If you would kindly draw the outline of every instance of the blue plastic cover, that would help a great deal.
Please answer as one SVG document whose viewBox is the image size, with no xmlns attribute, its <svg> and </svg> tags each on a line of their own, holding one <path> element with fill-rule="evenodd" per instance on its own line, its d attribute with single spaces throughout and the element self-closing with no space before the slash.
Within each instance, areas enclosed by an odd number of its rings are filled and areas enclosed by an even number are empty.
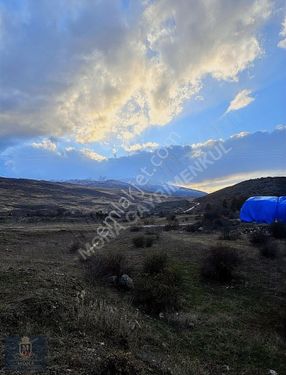
<svg viewBox="0 0 286 375">
<path fill-rule="evenodd" d="M 250 198 L 246 200 L 241 209 L 240 213 L 240 217 L 241 221 L 245 222 L 249 222 L 264 223 L 270 224 L 276 221 L 280 221 L 286 223 L 286 196 L 279 197 L 271 196 L 256 196 Z"/>
</svg>

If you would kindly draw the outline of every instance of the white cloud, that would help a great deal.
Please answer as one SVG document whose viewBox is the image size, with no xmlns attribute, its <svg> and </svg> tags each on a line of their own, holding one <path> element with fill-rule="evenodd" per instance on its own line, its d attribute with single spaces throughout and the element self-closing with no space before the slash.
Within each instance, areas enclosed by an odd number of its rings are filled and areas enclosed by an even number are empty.
<svg viewBox="0 0 286 375">
<path fill-rule="evenodd" d="M 243 138 L 249 135 L 251 133 L 247 132 L 241 132 L 236 134 L 235 134 L 230 137 L 232 139 L 236 139 Z"/>
<path fill-rule="evenodd" d="M 282 131 L 286 130 L 286 125 L 280 124 L 276 126 L 275 129 L 278 130 Z"/>
<path fill-rule="evenodd" d="M 240 91 L 231 102 L 226 112 L 227 113 L 238 110 L 247 106 L 254 101 L 254 98 L 250 95 L 252 94 L 251 90 L 245 89 L 241 91 Z"/>
<path fill-rule="evenodd" d="M 32 146 L 33 148 L 42 149 L 52 152 L 56 152 L 57 148 L 57 147 L 56 143 L 53 142 L 49 139 L 45 139 L 41 142 L 37 143 L 36 142 L 32 143 Z"/>
<path fill-rule="evenodd" d="M 193 150 L 189 153 L 189 157 L 192 158 L 198 158 L 203 157 L 206 153 L 208 149 L 212 148 L 217 145 L 223 142 L 223 140 L 221 139 L 216 140 L 210 139 L 206 141 L 201 143 L 193 144 L 191 146 L 191 150 Z"/>
<path fill-rule="evenodd" d="M 124 146 L 125 151 L 130 152 L 136 152 L 146 150 L 151 150 L 155 149 L 159 147 L 159 144 L 154 142 L 148 142 L 140 144 L 139 143 L 127 146 Z"/>
<path fill-rule="evenodd" d="M 282 24 L 282 29 L 280 33 L 280 35 L 282 39 L 279 41 L 278 46 L 278 47 L 286 49 L 286 15 Z"/>
<path fill-rule="evenodd" d="M 80 150 L 80 151 L 86 158 L 91 159 L 97 161 L 103 161 L 107 159 L 107 158 L 99 154 L 92 150 L 85 148 L 83 149 Z"/>
<path fill-rule="evenodd" d="M 0 59 L 1 78 L 0 109 L 0 136 L 21 135 L 75 135 L 79 142 L 98 141 L 115 137 L 128 141 L 150 126 L 167 124 L 181 112 L 184 104 L 190 97 L 198 95 L 204 78 L 210 76 L 218 80 L 237 81 L 240 73 L 249 67 L 263 53 L 258 37 L 259 31 L 271 12 L 271 0 L 200 0 L 159 0 L 155 2 L 132 1 L 128 12 L 123 11 L 119 1 L 62 0 L 58 2 L 47 0 L 35 1 L 27 0 L 22 8 L 1 6 L 1 29 L 5 36 L 0 47 L 5 47 L 5 52 Z"/>
</svg>

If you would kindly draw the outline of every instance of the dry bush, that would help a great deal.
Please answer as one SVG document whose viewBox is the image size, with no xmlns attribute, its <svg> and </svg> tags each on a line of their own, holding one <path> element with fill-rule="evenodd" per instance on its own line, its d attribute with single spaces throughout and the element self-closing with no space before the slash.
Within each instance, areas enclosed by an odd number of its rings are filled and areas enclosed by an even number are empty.
<svg viewBox="0 0 286 375">
<path fill-rule="evenodd" d="M 106 338 L 111 339 L 113 343 L 128 348 L 130 344 L 135 345 L 137 344 L 140 338 L 143 327 L 142 319 L 139 312 L 129 305 L 117 305 L 113 302 L 112 304 L 103 299 L 99 299 L 91 302 L 83 300 L 79 303 L 77 303 L 74 310 L 75 318 L 73 321 L 75 325 L 75 328 L 87 332 L 94 331 L 99 336 L 105 339 Z M 144 333 L 148 332 L 148 328 L 144 326 Z"/>
<path fill-rule="evenodd" d="M 148 238 L 145 238 L 145 247 L 152 247 L 152 246 L 154 242 L 154 238 L 150 237 L 146 237 Z"/>
<path fill-rule="evenodd" d="M 276 243 L 272 241 L 267 241 L 264 245 L 260 247 L 260 252 L 261 256 L 271 259 L 274 259 L 278 257 L 279 253 L 278 247 Z"/>
<path fill-rule="evenodd" d="M 172 222 L 169 222 L 171 223 L 165 225 L 164 228 L 165 232 L 166 231 L 176 230 L 179 229 L 179 223 L 176 221 Z"/>
<path fill-rule="evenodd" d="M 183 282 L 182 270 L 177 266 L 168 258 L 163 254 L 154 254 L 147 257 L 143 266 L 143 272 L 135 287 L 135 302 L 143 307 L 145 311 L 158 314 L 158 313 L 166 311 L 175 311 L 179 308 Z"/>
<path fill-rule="evenodd" d="M 131 270 L 128 263 L 126 256 L 120 253 L 114 252 L 110 252 L 108 253 L 102 253 L 96 254 L 88 259 L 87 265 L 89 278 L 93 281 L 97 279 L 101 279 L 106 278 L 113 276 L 119 277 L 125 274 L 130 274 Z"/>
<path fill-rule="evenodd" d="M 138 236 L 132 239 L 132 241 L 134 246 L 138 248 L 147 247 L 151 247 L 153 244 L 155 239 L 151 237 Z"/>
<path fill-rule="evenodd" d="M 134 360 L 130 353 L 127 353 L 122 351 L 118 351 L 110 354 L 102 363 L 97 373 L 99 375 L 111 375 L 115 374 L 122 375 L 139 375 L 143 372 L 138 368 L 138 364 Z"/>
<path fill-rule="evenodd" d="M 225 227 L 222 231 L 221 235 L 220 235 L 219 239 L 229 241 L 236 241 L 239 237 L 238 233 L 231 231 L 229 227 Z"/>
<path fill-rule="evenodd" d="M 252 245 L 256 246 L 260 246 L 265 244 L 268 241 L 269 237 L 264 233 L 260 231 L 255 231 L 255 232 L 251 234 L 249 239 Z"/>
<path fill-rule="evenodd" d="M 142 306 L 148 312 L 157 314 L 163 311 L 174 311 L 178 310 L 180 306 L 181 284 L 181 278 L 179 272 L 173 268 L 169 268 L 164 270 L 164 272 L 152 275 L 143 275 L 137 284 L 135 291 L 135 302 Z"/>
<path fill-rule="evenodd" d="M 162 272 L 167 267 L 168 261 L 168 257 L 166 253 L 154 253 L 152 254 L 147 256 L 144 261 L 143 264 L 143 272 L 151 275 L 154 274 Z"/>
<path fill-rule="evenodd" d="M 144 236 L 138 236 L 132 239 L 133 245 L 137 248 L 144 247 L 145 241 Z"/>
<path fill-rule="evenodd" d="M 219 282 L 224 283 L 230 282 L 234 277 L 234 271 L 239 264 L 240 264 L 241 260 L 236 251 L 231 248 L 222 246 L 217 246 L 212 249 L 210 253 L 207 257 L 204 262 L 201 270 L 201 274 L 203 278 L 211 281 L 215 281 Z"/>
<path fill-rule="evenodd" d="M 142 229 L 142 227 L 137 226 L 133 226 L 131 227 L 130 228 L 130 232 L 140 232 Z"/>
<path fill-rule="evenodd" d="M 73 254 L 77 252 L 81 247 L 82 245 L 80 241 L 78 240 L 74 240 L 70 246 L 69 251 L 69 252 Z"/>
</svg>

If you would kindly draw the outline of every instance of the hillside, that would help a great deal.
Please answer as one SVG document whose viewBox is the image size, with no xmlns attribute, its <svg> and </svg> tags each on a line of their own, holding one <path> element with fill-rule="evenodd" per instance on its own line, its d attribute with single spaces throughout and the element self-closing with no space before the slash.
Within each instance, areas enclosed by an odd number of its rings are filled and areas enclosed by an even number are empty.
<svg viewBox="0 0 286 375">
<path fill-rule="evenodd" d="M 268 177 L 266 178 L 261 178 L 244 181 L 235 185 L 225 188 L 209 194 L 206 196 L 196 199 L 196 201 L 203 205 L 209 204 L 214 205 L 221 205 L 224 200 L 230 202 L 234 199 L 244 200 L 252 196 L 259 195 L 264 195 L 279 196 L 286 195 L 286 177 Z"/>
<path fill-rule="evenodd" d="M 199 190 L 182 187 L 168 184 L 158 185 L 160 184 L 147 184 L 139 188 L 145 191 L 150 193 L 154 193 L 161 190 L 167 195 L 172 197 L 196 198 L 201 197 L 206 195 L 207 193 Z M 118 180 L 105 180 L 101 181 L 93 180 L 87 180 L 69 180 L 64 182 L 80 185 L 93 187 L 98 188 L 118 188 L 123 189 L 128 188 L 132 186 L 132 184 L 136 186 L 137 184 L 135 180 L 131 182 L 126 182 Z"/>
<path fill-rule="evenodd" d="M 25 219 L 30 221 L 35 219 L 46 220 L 52 220 L 81 219 L 86 218 L 97 219 L 100 212 L 106 213 L 113 209 L 112 203 L 118 203 L 120 197 L 124 196 L 124 191 L 128 192 L 131 186 L 123 183 L 99 183 L 94 186 L 57 182 L 53 182 L 22 179 L 0 178 L 0 221 L 19 220 Z M 143 195 L 138 191 L 132 189 L 133 204 L 135 205 L 145 200 L 151 199 L 151 193 L 147 192 Z M 183 198 L 164 198 L 163 201 L 177 202 Z"/>
</svg>

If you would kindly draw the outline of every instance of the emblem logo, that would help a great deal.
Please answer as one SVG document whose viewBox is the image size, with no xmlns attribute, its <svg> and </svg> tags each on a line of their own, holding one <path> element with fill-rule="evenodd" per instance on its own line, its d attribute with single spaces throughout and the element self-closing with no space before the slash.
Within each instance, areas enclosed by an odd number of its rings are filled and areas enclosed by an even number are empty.
<svg viewBox="0 0 286 375">
<path fill-rule="evenodd" d="M 29 359 L 32 355 L 32 343 L 28 337 L 23 337 L 20 342 L 19 345 L 19 353 L 20 355 L 23 360 Z"/>
</svg>

